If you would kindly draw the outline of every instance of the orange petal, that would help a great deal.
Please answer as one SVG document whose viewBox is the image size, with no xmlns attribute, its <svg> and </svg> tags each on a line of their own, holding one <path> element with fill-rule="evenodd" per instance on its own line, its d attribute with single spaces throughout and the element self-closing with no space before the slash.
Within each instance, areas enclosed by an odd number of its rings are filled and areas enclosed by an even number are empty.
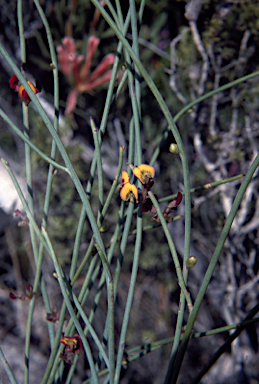
<svg viewBox="0 0 259 384">
<path fill-rule="evenodd" d="M 129 182 L 129 177 L 128 173 L 124 170 L 122 172 L 122 176 L 120 180 L 120 181 L 123 185 Z"/>
<path fill-rule="evenodd" d="M 31 100 L 28 94 L 22 85 L 20 84 L 18 89 L 18 93 L 21 99 L 25 104 L 27 107 Z M 32 90 L 34 94 L 35 94 L 39 93 L 39 91 L 29 80 L 28 83 Z"/>
<path fill-rule="evenodd" d="M 153 179 L 155 175 L 155 171 L 154 167 L 144 164 L 142 164 L 137 167 L 134 167 L 133 170 L 134 175 L 140 180 L 143 185 L 144 183 L 144 185 L 148 183 L 150 179 Z"/>
<path fill-rule="evenodd" d="M 129 201 L 133 203 L 136 201 L 138 204 L 138 192 L 137 188 L 134 184 L 128 183 L 127 183 L 121 188 L 120 195 L 121 199 L 125 201 Z"/>
</svg>

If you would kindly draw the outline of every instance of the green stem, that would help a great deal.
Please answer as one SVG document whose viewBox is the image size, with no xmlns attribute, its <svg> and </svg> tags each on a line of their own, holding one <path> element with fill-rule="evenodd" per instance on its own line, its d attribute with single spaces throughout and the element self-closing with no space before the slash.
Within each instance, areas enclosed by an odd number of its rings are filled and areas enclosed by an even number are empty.
<svg viewBox="0 0 259 384">
<path fill-rule="evenodd" d="M 97 164 L 98 182 L 99 202 L 99 209 L 98 216 L 101 220 L 101 212 L 103 208 L 104 199 L 103 184 L 103 180 L 102 161 L 100 148 L 100 144 L 98 138 L 98 131 L 94 121 L 92 117 L 90 117 L 90 123 L 94 140 L 96 158 Z"/>
<path fill-rule="evenodd" d="M 113 196 L 115 192 L 120 175 L 122 167 L 123 159 L 123 155 L 125 148 L 121 145 L 120 150 L 119 161 L 117 173 L 106 201 L 102 210 L 100 218 L 97 222 L 98 228 L 100 228 L 102 224 L 109 207 Z M 80 274 L 89 258 L 93 248 L 94 238 L 93 236 L 92 238 L 86 254 L 78 269 L 76 273 L 75 273 L 73 269 L 73 273 L 70 277 L 70 279 L 73 275 L 73 278 L 71 284 L 72 286 Z"/>
<path fill-rule="evenodd" d="M 108 297 L 108 333 L 109 361 L 110 384 L 114 384 L 115 361 L 115 350 L 114 327 L 114 293 L 113 278 L 110 270 L 109 263 L 105 256 L 103 255 L 99 246 L 96 243 L 95 246 L 102 261 L 103 267 L 105 271 Z"/>
<path fill-rule="evenodd" d="M 33 192 L 32 175 L 31 150 L 29 146 L 25 142 L 25 164 L 26 174 L 27 190 L 28 194 L 27 198 L 28 202 L 28 208 L 33 216 L 34 214 Z M 29 363 L 31 330 L 32 320 L 35 303 L 35 297 L 33 297 L 30 304 L 27 322 L 25 344 L 25 358 L 24 379 L 24 383 L 27 384 L 29 383 Z M 17 5 L 17 11 L 20 45 L 22 67 L 26 62 L 26 54 L 24 32 L 23 23 L 22 4 L 22 0 L 18 0 Z M 38 247 L 37 240 L 33 225 L 29 221 L 29 228 L 32 248 L 35 262 L 37 266 L 39 257 L 38 252 Z M 29 125 L 28 107 L 22 102 L 22 107 L 24 130 L 24 135 L 29 139 L 30 126 Z"/>
<path fill-rule="evenodd" d="M 99 382 L 95 367 L 91 350 L 88 342 L 84 334 L 84 333 L 75 313 L 69 297 L 67 292 L 67 288 L 66 284 L 64 280 L 64 275 L 54 251 L 51 243 L 47 233 L 44 227 L 42 227 L 42 232 L 45 239 L 49 247 L 50 253 L 55 269 L 58 276 L 58 280 L 62 294 L 66 304 L 67 308 L 79 335 L 82 341 L 87 357 L 91 371 L 92 375 L 93 383 L 98 384 Z"/>
<path fill-rule="evenodd" d="M 231 182 L 239 179 L 245 176 L 243 175 L 245 174 L 239 174 L 239 175 L 226 179 L 219 181 L 214 182 L 206 184 L 205 185 L 190 189 L 190 193 L 193 193 L 202 190 L 208 190 L 213 187 L 214 187 Z M 173 194 L 165 197 L 158 200 L 159 202 L 159 203 L 167 201 L 172 200 L 177 197 L 177 194 Z M 181 192 L 184 197 L 185 193 L 186 192 Z"/>
<path fill-rule="evenodd" d="M 9 379 L 12 384 L 18 384 L 14 376 L 11 368 L 8 362 L 5 357 L 3 352 L 1 348 L 0 349 L 0 359 L 2 363 L 6 373 Z"/>
<path fill-rule="evenodd" d="M 202 378 L 209 370 L 212 367 L 222 354 L 228 350 L 231 344 L 241 333 L 245 329 L 247 325 L 247 321 L 251 320 L 256 314 L 259 310 L 259 304 L 257 304 L 249 313 L 245 318 L 244 320 L 237 328 L 228 338 L 225 342 L 216 352 L 210 360 L 200 372 L 194 379 L 191 384 L 198 384 Z"/>
<path fill-rule="evenodd" d="M 171 379 L 170 383 L 176 383 L 176 382 L 181 366 L 188 344 L 190 337 L 200 306 L 205 294 L 211 278 L 213 273 L 216 266 L 225 242 L 241 202 L 248 186 L 252 178 L 254 173 L 259 165 L 259 155 L 257 155 L 244 179 L 244 180 L 240 187 L 232 206 L 229 214 L 227 218 L 211 260 L 205 275 L 201 286 L 197 296 L 194 304 L 193 309 L 189 317 L 183 339 L 174 365 L 174 370 Z"/>
<path fill-rule="evenodd" d="M 22 133 L 19 129 L 4 112 L 0 109 L 0 115 L 9 125 L 22 140 L 32 149 L 47 162 L 53 166 L 53 167 L 61 170 L 69 174 L 69 172 L 66 167 L 63 166 L 59 164 L 45 154 L 35 145 L 31 142 L 29 138 Z"/>
<path fill-rule="evenodd" d="M 49 25 L 45 15 L 40 5 L 38 0 L 34 0 L 34 2 L 44 25 L 47 37 L 50 52 L 50 56 L 52 61 L 53 72 L 54 88 L 54 128 L 56 132 L 58 132 L 59 124 L 59 83 L 58 76 L 57 61 L 55 49 Z M 47 224 L 50 201 L 52 186 L 54 175 L 54 166 L 50 164 L 48 172 L 47 182 L 45 195 L 43 209 L 43 214 L 42 225 L 47 229 Z M 41 289 L 44 303 L 45 307 L 47 313 L 51 312 L 49 300 L 47 293 L 45 282 L 42 275 L 41 282 Z M 54 344 L 54 325 L 50 322 L 48 322 L 48 326 L 50 339 L 51 348 Z M 56 141 L 52 140 L 51 151 L 50 155 L 52 159 L 56 158 L 57 147 L 55 142 Z M 42 259 L 44 250 L 42 243 L 41 242 L 39 249 L 39 258 Z"/>
<path fill-rule="evenodd" d="M 137 219 L 137 233 L 136 237 L 134 253 L 130 284 L 128 294 L 122 325 L 120 337 L 116 364 L 115 379 L 114 384 L 118 384 L 120 380 L 120 375 L 122 364 L 123 355 L 125 348 L 126 335 L 128 326 L 129 318 L 133 300 L 134 292 L 136 281 L 140 255 L 142 238 L 142 214 L 140 206 L 139 208 Z"/>
<path fill-rule="evenodd" d="M 49 249 L 47 244 L 39 229 L 35 220 L 29 209 L 26 201 L 19 184 L 12 171 L 9 166 L 8 162 L 1 158 L 1 160 L 11 179 L 17 192 L 30 223 L 33 227 L 38 236 L 40 241 L 42 242 L 46 249 L 49 254 Z"/>
<path fill-rule="evenodd" d="M 163 215 L 159 205 L 154 195 L 150 190 L 148 194 L 155 208 L 162 226 L 171 252 L 175 267 L 178 279 L 178 282 L 180 287 L 184 294 L 188 304 L 189 311 L 191 314 L 192 310 L 192 304 L 189 292 L 187 290 L 181 270 L 181 268 L 179 260 L 170 232 L 168 228 L 168 225 Z"/>
<path fill-rule="evenodd" d="M 119 63 L 119 59 L 122 51 L 122 45 L 120 41 L 117 48 L 117 53 L 113 67 L 112 72 L 111 78 L 109 84 L 107 95 L 99 131 L 99 145 L 101 146 L 104 133 L 106 129 L 108 116 L 112 102 L 113 94 Z M 79 248 L 85 222 L 86 213 L 84 208 L 81 212 L 77 230 L 73 252 L 73 255 L 71 264 L 70 275 L 70 279 L 72 279 L 74 275 L 77 261 L 78 257 Z M 90 196 L 97 164 L 97 155 L 95 151 L 94 157 L 91 164 L 90 172 L 90 176 L 87 185 L 86 192 L 87 196 Z"/>
<path fill-rule="evenodd" d="M 167 338 L 158 341 L 137 346 L 126 351 L 128 355 L 127 361 L 129 363 L 146 355 L 147 354 L 152 352 L 160 348 L 173 342 L 175 337 Z M 259 318 L 255 318 L 250 320 L 246 320 L 240 323 L 222 327 L 208 331 L 192 334 L 191 339 L 199 338 L 214 335 L 225 332 L 229 332 L 230 330 L 237 329 L 237 330 L 241 327 L 246 327 L 252 324 L 259 323 Z M 98 377 L 105 375 L 108 371 L 106 368 L 98 373 Z M 87 380 L 82 383 L 86 384 L 90 382 L 90 378 Z"/>
<path fill-rule="evenodd" d="M 186 113 L 193 107 L 198 104 L 207 99 L 214 96 L 216 94 L 223 91 L 233 87 L 257 76 L 259 76 L 259 71 L 256 71 L 252 73 L 239 78 L 220 87 L 205 94 L 191 102 L 185 106 L 175 115 L 173 119 L 175 123 Z M 154 164 L 160 152 L 161 147 L 163 143 L 167 138 L 169 133 L 170 127 L 170 125 L 167 130 L 164 131 L 158 147 L 155 150 L 150 163 L 152 165 Z"/>
</svg>

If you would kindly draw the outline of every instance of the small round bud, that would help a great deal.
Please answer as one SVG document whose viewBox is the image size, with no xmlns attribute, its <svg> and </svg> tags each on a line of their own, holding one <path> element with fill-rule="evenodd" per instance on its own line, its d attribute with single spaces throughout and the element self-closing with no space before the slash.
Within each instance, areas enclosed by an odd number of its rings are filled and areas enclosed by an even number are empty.
<svg viewBox="0 0 259 384">
<path fill-rule="evenodd" d="M 107 231 L 109 228 L 109 227 L 108 223 L 104 223 L 100 228 L 100 232 L 102 233 Z"/>
<path fill-rule="evenodd" d="M 170 143 L 169 151 L 174 154 L 179 154 L 179 149 L 177 144 L 173 143 L 171 145 Z"/>
<path fill-rule="evenodd" d="M 197 262 L 197 258 L 195 256 L 191 256 L 187 259 L 186 266 L 187 268 L 191 268 L 195 267 L 195 266 Z"/>
</svg>

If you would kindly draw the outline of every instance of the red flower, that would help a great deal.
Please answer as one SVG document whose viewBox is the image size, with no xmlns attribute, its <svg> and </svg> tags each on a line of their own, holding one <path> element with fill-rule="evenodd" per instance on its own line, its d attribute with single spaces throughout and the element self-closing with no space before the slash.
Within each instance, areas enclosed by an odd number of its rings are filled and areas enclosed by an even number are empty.
<svg viewBox="0 0 259 384">
<path fill-rule="evenodd" d="M 65 345 L 65 348 L 63 352 L 60 356 L 61 359 L 65 360 L 68 364 L 72 364 L 73 362 L 73 355 L 78 354 L 82 349 L 83 351 L 83 346 L 81 338 L 78 334 L 76 334 L 72 337 L 66 336 L 59 341 Z"/>
<path fill-rule="evenodd" d="M 80 352 L 83 348 L 82 342 L 80 336 L 77 334 L 76 334 L 72 337 L 66 336 L 61 339 L 60 342 L 64 344 L 69 352 L 75 353 L 75 354 Z"/>
<path fill-rule="evenodd" d="M 16 75 L 14 75 L 10 78 L 9 83 L 11 88 L 18 92 L 20 99 L 24 102 L 27 107 L 30 102 L 31 100 L 28 94 L 24 88 L 20 83 L 19 85 L 19 81 Z M 30 81 L 26 82 L 28 83 L 32 90 L 35 95 L 41 91 L 35 87 Z"/>
<path fill-rule="evenodd" d="M 66 76 L 71 78 L 74 88 L 69 94 L 67 100 L 67 106 L 64 114 L 70 114 L 74 109 L 76 105 L 78 93 L 87 92 L 110 80 L 112 71 L 108 70 L 115 60 L 115 54 L 110 54 L 106 55 L 94 71 L 89 75 L 92 62 L 92 58 L 99 44 L 100 39 L 94 36 L 90 36 L 88 40 L 87 53 L 86 57 L 83 55 L 76 56 L 74 39 L 71 37 L 65 37 L 62 41 L 62 45 L 57 47 L 59 65 L 62 71 Z"/>
</svg>

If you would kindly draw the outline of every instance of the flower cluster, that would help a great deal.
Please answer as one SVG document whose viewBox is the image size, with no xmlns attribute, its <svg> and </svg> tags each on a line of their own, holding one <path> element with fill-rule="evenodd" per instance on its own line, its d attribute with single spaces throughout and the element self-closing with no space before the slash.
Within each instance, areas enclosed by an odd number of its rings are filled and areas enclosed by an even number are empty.
<svg viewBox="0 0 259 384">
<path fill-rule="evenodd" d="M 79 353 L 82 349 L 83 351 L 83 346 L 81 338 L 78 334 L 76 334 L 72 337 L 66 336 L 61 339 L 60 342 L 65 345 L 65 348 L 63 352 L 60 356 L 61 359 L 72 365 L 73 363 L 73 359 L 74 355 Z"/>
<path fill-rule="evenodd" d="M 10 78 L 9 83 L 11 88 L 15 90 L 18 94 L 20 98 L 25 104 L 27 106 L 28 106 L 31 100 L 28 94 L 24 88 L 20 83 L 19 85 L 19 81 L 16 75 L 14 75 Z M 28 83 L 34 94 L 36 94 L 40 92 L 40 90 L 29 81 L 26 83 Z"/>
<path fill-rule="evenodd" d="M 160 222 L 158 215 L 154 206 L 153 205 L 148 193 L 154 184 L 155 169 L 151 165 L 142 164 L 137 167 L 130 166 L 134 175 L 136 176 L 141 183 L 143 187 L 142 189 L 137 188 L 135 185 L 129 182 L 129 177 L 128 173 L 124 170 L 122 171 L 121 186 L 120 195 L 121 199 L 125 201 L 129 201 L 132 203 L 141 203 L 141 208 L 142 212 L 146 212 L 150 211 L 154 214 L 150 219 L 155 222 Z M 168 204 L 163 213 L 165 220 L 169 223 L 175 220 L 170 215 L 173 210 L 179 205 L 182 199 L 182 195 L 179 191 L 177 197 Z M 157 200 L 158 200 L 157 195 L 154 195 Z"/>
<path fill-rule="evenodd" d="M 146 206 L 149 199 L 148 195 L 148 191 L 150 190 L 154 183 L 153 179 L 155 175 L 155 170 L 151 165 L 142 164 L 137 167 L 130 166 L 132 169 L 134 175 L 139 179 L 143 186 L 143 190 L 139 189 L 133 184 L 129 182 L 129 176 L 126 171 L 122 171 L 122 175 L 121 182 L 122 187 L 120 191 L 120 195 L 121 199 L 125 201 L 129 201 L 132 203 L 142 203 L 141 207 L 143 212 L 146 212 Z M 152 208 L 152 203 L 151 206 Z"/>
<path fill-rule="evenodd" d="M 93 56 L 101 40 L 95 36 L 90 36 L 88 40 L 87 51 L 87 56 L 82 55 L 76 56 L 76 52 L 74 38 L 67 36 L 62 41 L 62 45 L 57 47 L 58 61 L 61 71 L 72 81 L 73 90 L 68 94 L 67 103 L 65 114 L 70 114 L 74 109 L 76 107 L 77 99 L 79 93 L 88 92 L 93 89 L 106 82 L 110 82 L 112 71 L 108 70 L 114 62 L 115 58 L 115 54 L 107 54 L 93 72 L 90 74 Z"/>
</svg>

